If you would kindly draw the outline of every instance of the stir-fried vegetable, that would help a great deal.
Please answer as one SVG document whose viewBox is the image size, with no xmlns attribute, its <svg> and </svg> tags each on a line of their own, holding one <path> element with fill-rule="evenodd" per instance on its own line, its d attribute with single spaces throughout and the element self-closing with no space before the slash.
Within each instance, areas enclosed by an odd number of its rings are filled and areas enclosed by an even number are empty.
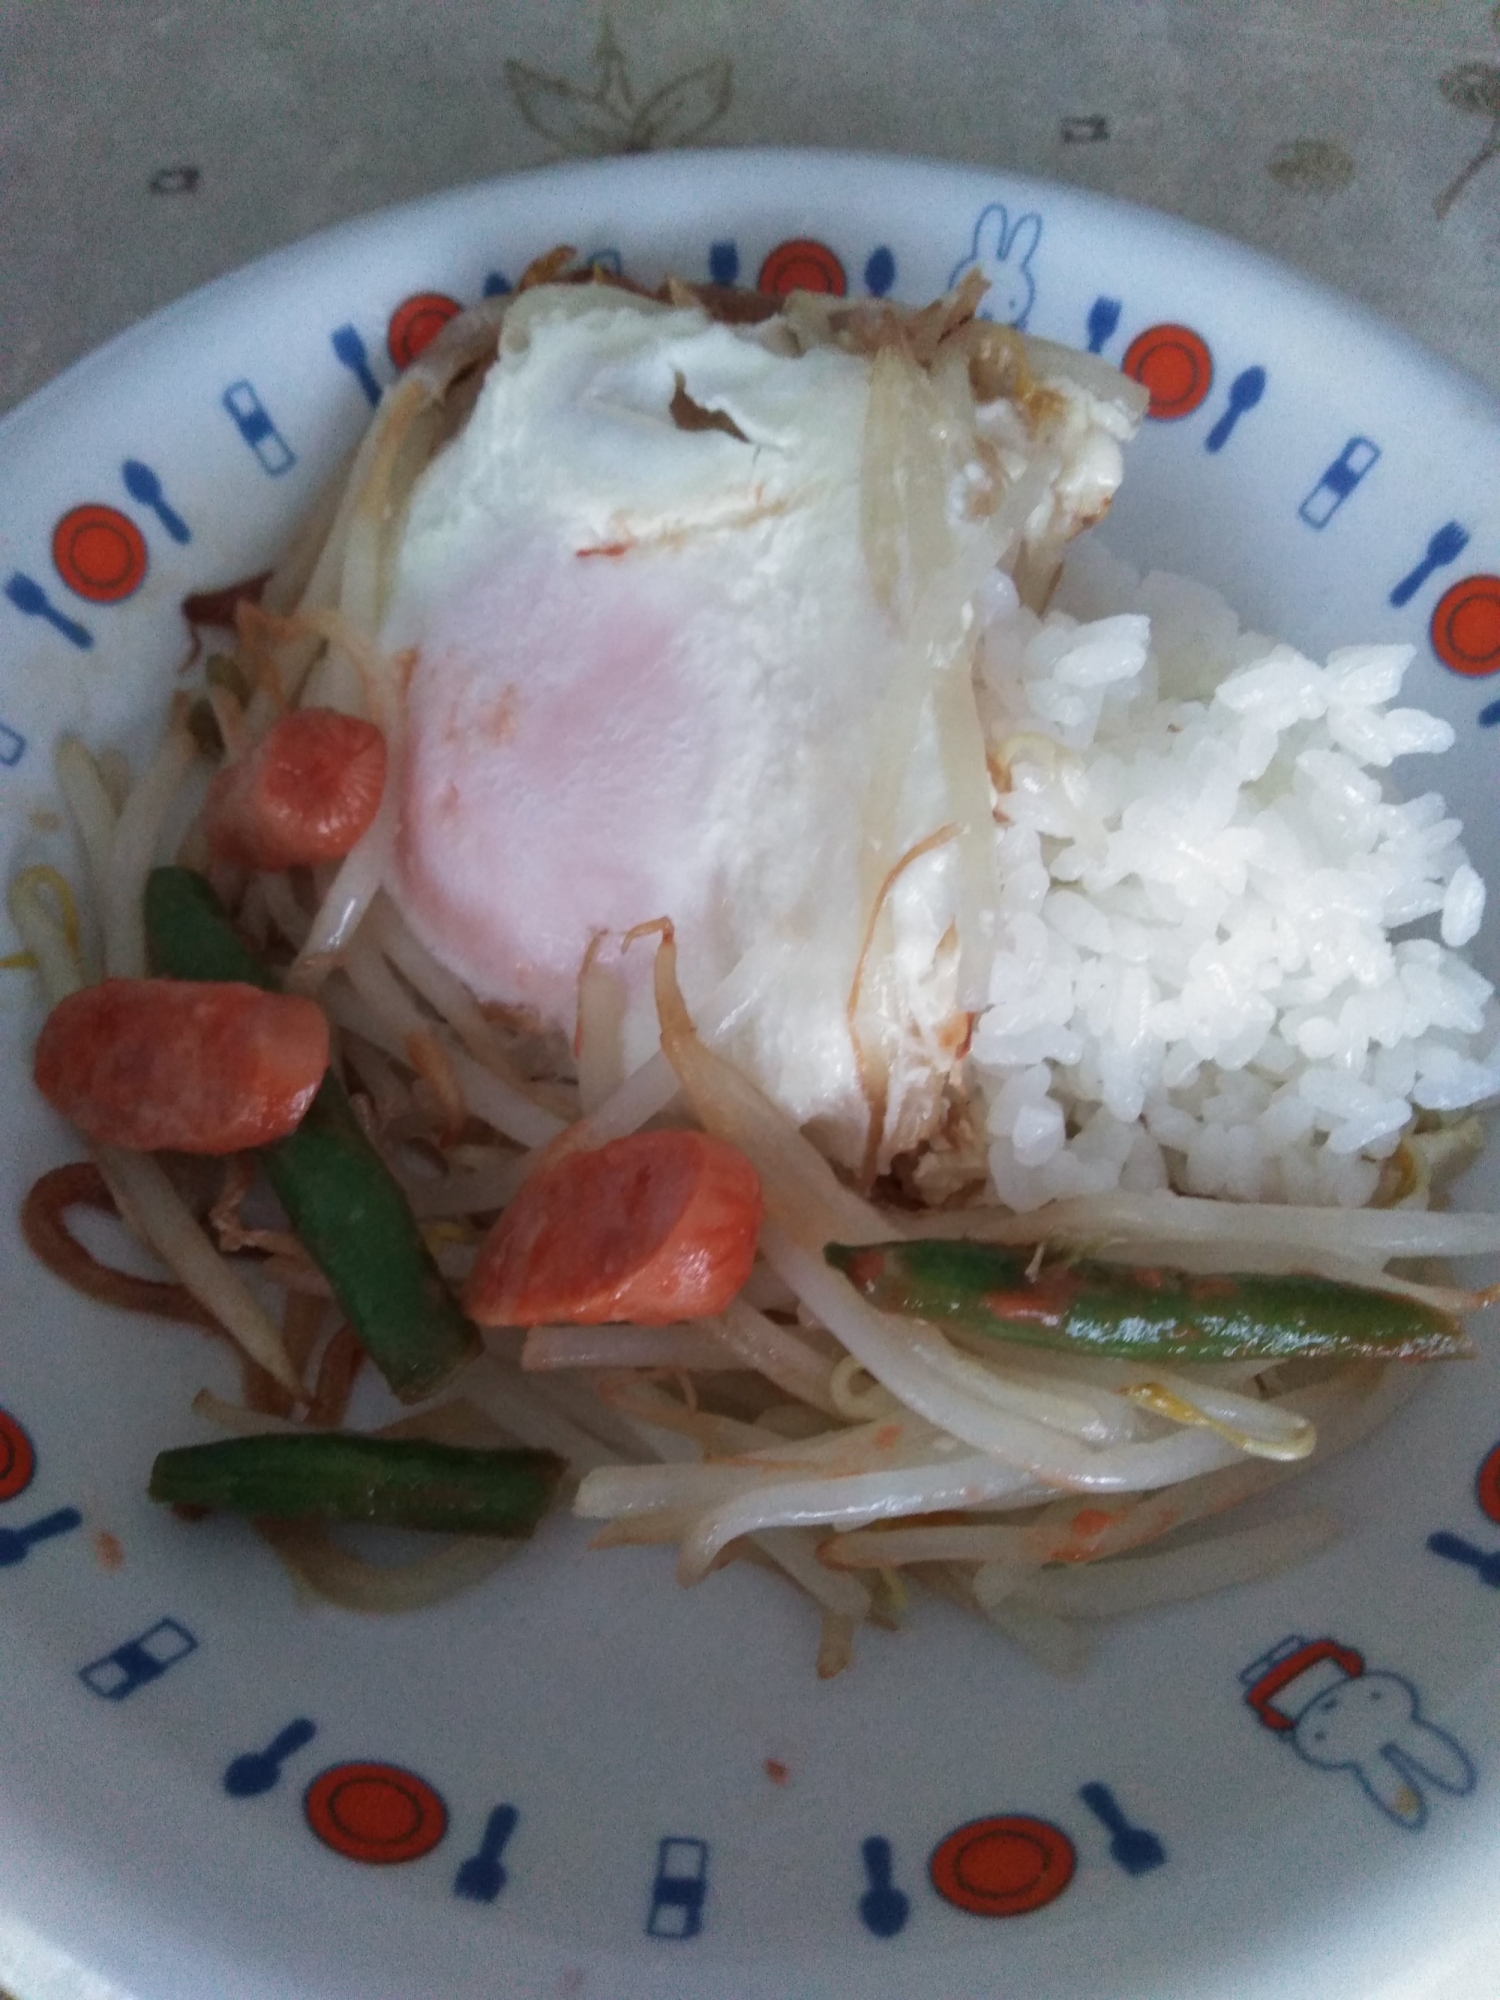
<svg viewBox="0 0 1500 2000">
<path fill-rule="evenodd" d="M 69 994 L 52 1009 L 36 1045 L 33 1077 L 45 1098 L 96 1143 L 137 1151 L 171 1150 L 208 1155 L 228 1154 L 286 1137 L 302 1120 L 329 1065 L 329 1026 L 320 1008 L 308 999 L 269 993 L 241 981 L 185 984 L 171 979 L 108 979 Z"/>
<path fill-rule="evenodd" d="M 1469 1352 L 1461 1326 L 1453 1317 L 1412 1299 L 1313 1276 L 1195 1275 L 1169 1269 L 1124 1267 L 1085 1260 L 1045 1265 L 1031 1277 L 1032 1254 L 965 1240 L 931 1240 L 858 1246 L 830 1243 L 824 1254 L 877 1309 L 1004 1340 L 1082 1354 L 1184 1363 L 1247 1360 L 1333 1359 L 1432 1360 Z"/>
<path fill-rule="evenodd" d="M 318 1030 L 347 1031 L 363 1098 L 357 1121 L 337 1068 L 309 1084 L 306 1122 L 288 1135 L 242 1134 L 354 1325 L 339 1324 L 297 1244 L 237 1213 L 254 1174 L 238 1161 L 213 1213 L 221 1255 L 158 1159 L 97 1144 L 96 1161 L 44 1175 L 26 1200 L 26 1240 L 69 1281 L 107 1301 L 224 1327 L 277 1382 L 247 1374 L 243 1407 L 203 1393 L 194 1406 L 234 1442 L 162 1454 L 150 1482 L 157 1499 L 248 1514 L 302 1586 L 353 1610 L 412 1608 L 474 1583 L 520 1544 L 570 1465 L 600 1544 L 676 1545 L 684 1583 L 743 1553 L 774 1563 L 819 1609 L 819 1673 L 846 1666 L 858 1622 L 898 1623 L 909 1581 L 955 1598 L 1056 1666 L 1077 1665 L 1081 1642 L 1067 1622 L 1262 1575 L 1327 1543 L 1328 1518 L 1279 1519 L 1142 1557 L 1140 1550 L 1252 1498 L 1374 1428 L 1418 1375 L 1385 1362 L 1462 1351 L 1459 1315 L 1490 1299 L 1408 1274 L 1421 1259 L 1500 1248 L 1496 1218 L 1203 1201 L 1158 1190 L 1061 1199 L 1039 1212 L 951 1206 L 984 1172 L 981 1097 L 933 1100 L 984 996 L 995 890 L 986 760 L 1001 783 L 1034 733 L 986 738 L 971 669 L 975 591 L 1004 552 L 1023 600 L 1046 595 L 1060 544 L 1061 421 L 1114 441 L 1137 415 L 1113 374 L 976 319 L 980 277 L 920 313 L 793 300 L 779 334 L 798 353 L 829 346 L 871 362 L 858 494 L 863 565 L 902 647 L 852 795 L 862 858 L 819 967 L 856 1057 L 848 1130 L 784 1109 L 765 1009 L 810 947 L 800 928 L 738 931 L 746 955 L 692 1017 L 677 982 L 673 925 L 663 917 L 618 938 L 578 928 L 576 1088 L 561 1054 L 572 951 L 551 966 L 564 999 L 537 1024 L 484 1006 L 496 983 L 464 933 L 417 942 L 412 868 L 395 868 L 402 795 L 439 796 L 413 652 L 386 652 L 412 483 L 468 418 L 505 311 L 491 302 L 439 337 L 385 399 L 342 492 L 267 585 L 264 610 L 240 605 L 238 657 L 210 661 L 202 701 L 175 700 L 166 737 L 133 784 L 118 758 L 63 744 L 57 764 L 96 893 L 86 926 L 55 871 L 26 869 L 12 892 L 18 929 L 53 1001 L 101 971 L 139 981 L 151 965 L 195 1008 L 226 991 L 268 1008 L 330 974 Z M 473 1354 L 479 1336 L 446 1290 L 411 1210 L 462 1239 L 501 1206 L 464 1299 L 480 1322 L 529 1328 L 518 1359 L 503 1340 L 466 1367 L 462 1396 L 365 1437 L 337 1432 L 366 1346 L 401 1396 L 419 1399 Z M 932 960 L 950 1010 L 917 1051 L 886 1043 L 881 968 L 926 888 L 906 871 L 949 845 L 937 902 L 953 916 Z M 180 1285 L 109 1271 L 67 1229 L 78 1205 L 108 1206 L 167 1260 Z M 627 1076 L 626 991 L 613 948 L 654 932 L 661 1053 Z M 942 825 L 902 821 L 900 777 L 926 704 L 943 773 Z M 197 791 L 192 741 L 222 765 L 183 853 L 213 855 L 226 907 L 198 874 L 150 868 Z M 328 1525 L 345 1521 L 460 1533 L 410 1564 L 367 1563 Z M 142 1035 L 142 1062 L 181 1115 L 195 1060 L 157 1016 Z M 1001 398 L 1041 450 L 1007 480 L 974 406 Z M 288 1293 L 279 1331 L 230 1261 L 243 1245 L 270 1253 L 257 1276 Z M 1415 1131 L 1383 1177 L 1380 1200 L 1426 1200 Z M 739 429 L 679 384 L 669 415 L 681 429 Z M 974 518 L 956 539 L 944 512 L 957 473 L 977 480 Z M 699 1130 L 643 1133 L 679 1090 Z M 943 1208 L 891 1207 L 875 1173 L 894 1155 L 902 1192 Z M 523 854 L 519 839 L 474 847 L 476 908 L 490 895 L 483 853 Z M 232 1062 L 206 1079 L 236 1101 L 257 1094 Z M 269 935 L 297 955 L 275 972 L 244 941 Z M 312 911 L 285 869 L 325 863 Z M 674 874 L 656 907 L 699 926 Z M 848 1185 L 867 1117 L 866 1197 Z M 535 264 L 520 287 L 562 274 L 564 250 Z M 666 302 L 729 304 L 669 282 Z M 1308 1354 L 1330 1365 L 1282 1372 L 1276 1362 Z"/>
<path fill-rule="evenodd" d="M 324 1272 L 365 1349 L 399 1398 L 413 1402 L 429 1395 L 478 1349 L 478 1332 L 461 1311 L 439 1272 L 404 1193 L 360 1128 L 341 1083 L 331 1074 L 326 1077 L 298 1130 L 260 1153 L 268 1177 L 300 1239 Z M 274 977 L 239 938 L 205 879 L 188 869 L 162 868 L 152 871 L 146 891 L 146 929 L 153 964 L 180 980 L 229 978 L 273 989 Z"/>
<path fill-rule="evenodd" d="M 744 1153 L 722 1140 L 694 1130 L 641 1132 L 594 1149 L 565 1153 L 533 1175 L 490 1232 L 476 1261 L 463 1297 L 466 1308 L 480 1324 L 533 1326 L 558 1321 L 580 1324 L 625 1321 L 656 1325 L 719 1313 L 732 1302 L 750 1275 L 763 1208 L 759 1178 Z"/>
<path fill-rule="evenodd" d="M 387 749 L 383 733 L 367 720 L 328 709 L 306 708 L 282 716 L 248 751 L 217 774 L 209 794 L 207 828 L 211 850 L 221 859 L 250 868 L 277 870 L 343 857 L 354 847 L 375 817 L 386 781 Z"/>
<path fill-rule="evenodd" d="M 547 1450 L 467 1448 L 412 1439 L 325 1432 L 286 1432 L 231 1439 L 159 1453 L 153 1466 L 148 1493 L 158 1501 L 284 1520 L 319 1519 L 438 1531 L 515 1537 L 529 1535 L 548 1505 L 565 1468 L 562 1459 Z"/>
</svg>

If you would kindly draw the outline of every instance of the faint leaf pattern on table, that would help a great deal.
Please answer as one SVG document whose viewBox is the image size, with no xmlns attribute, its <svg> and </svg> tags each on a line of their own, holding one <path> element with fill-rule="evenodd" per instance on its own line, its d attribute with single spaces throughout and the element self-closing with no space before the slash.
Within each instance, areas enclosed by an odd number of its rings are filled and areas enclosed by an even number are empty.
<svg viewBox="0 0 1500 2000">
<path fill-rule="evenodd" d="M 595 52 L 593 86 L 586 87 L 544 74 L 514 59 L 505 62 L 506 78 L 512 97 L 526 124 L 566 152 L 588 156 L 641 151 L 686 144 L 702 136 L 728 110 L 732 93 L 732 67 L 728 58 L 713 59 L 674 78 L 637 106 L 626 59 L 607 20 Z"/>
<path fill-rule="evenodd" d="M 634 121 L 629 150 L 644 150 L 659 146 L 686 145 L 707 131 L 729 108 L 732 90 L 732 70 L 729 58 L 719 58 L 687 72 L 658 90 L 644 105 Z"/>
<path fill-rule="evenodd" d="M 1268 172 L 1278 184 L 1297 194 L 1330 194 L 1341 191 L 1351 183 L 1355 174 L 1355 162 L 1345 148 L 1336 142 L 1313 138 L 1300 138 L 1277 147 L 1268 161 Z"/>
<path fill-rule="evenodd" d="M 1435 205 L 1436 216 L 1442 220 L 1477 173 L 1491 160 L 1500 155 L 1500 66 L 1480 61 L 1468 61 L 1457 65 L 1443 74 L 1439 82 L 1440 92 L 1449 104 L 1462 111 L 1487 116 L 1490 121 L 1489 130 L 1481 147 L 1440 196 Z"/>
<path fill-rule="evenodd" d="M 534 130 L 571 154 L 609 154 L 622 149 L 628 140 L 629 123 L 610 106 L 564 82 L 547 77 L 511 59 L 504 65 L 511 94 L 525 122 Z"/>
</svg>

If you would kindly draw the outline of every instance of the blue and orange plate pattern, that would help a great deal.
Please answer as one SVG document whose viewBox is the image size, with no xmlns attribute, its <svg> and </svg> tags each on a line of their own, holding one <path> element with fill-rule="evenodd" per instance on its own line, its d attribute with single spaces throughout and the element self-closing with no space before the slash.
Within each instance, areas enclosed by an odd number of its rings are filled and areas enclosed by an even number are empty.
<svg viewBox="0 0 1500 2000">
<path fill-rule="evenodd" d="M 216 1899 L 250 1993 L 279 1991 L 277 1965 L 324 1912 L 302 1991 L 338 1993 L 340 1928 L 383 1940 L 390 1992 L 423 1966 L 426 1991 L 770 1996 L 1219 1993 L 1221 1972 L 1260 1930 L 1294 1978 L 1317 1908 L 1408 1895 L 1413 1963 L 1433 1946 L 1441 1901 L 1416 1854 L 1500 1853 L 1499 1726 L 1480 1697 L 1500 1653 L 1500 1372 L 1490 1351 L 1368 1447 L 1320 1478 L 1351 1524 L 1349 1544 L 1294 1574 L 1210 1605 L 1122 1624 L 1087 1685 L 1057 1687 L 937 1606 L 896 1639 L 872 1633 L 851 1676 L 818 1687 L 796 1610 L 732 1575 L 685 1599 L 648 1552 L 590 1557 L 562 1522 L 474 1599 L 384 1626 L 298 1605 L 268 1556 L 230 1523 L 188 1528 L 156 1515 L 141 1494 L 152 1450 L 192 1434 L 187 1402 L 213 1368 L 184 1334 L 121 1328 L 29 1265 L 13 1222 L 24 1185 L 71 1146 L 23 1083 L 38 1003 L 7 971 L 0 1020 L 13 1070 L 3 1244 L 5 1343 L 0 1349 L 0 1677 L 9 1710 L 0 1770 L 0 1945 L 26 1873 L 23 1842 L 42 1833 L 102 1879 L 138 1884 L 164 1935 Z M 700 156 L 587 167 L 466 192 L 299 247 L 184 304 L 78 370 L 0 428 L 0 837 L 7 871 L 53 842 L 50 746 L 64 729 L 146 740 L 183 655 L 182 602 L 262 568 L 391 383 L 448 320 L 562 237 L 616 268 L 858 297 L 926 296 L 979 269 L 992 316 L 1103 356 L 1145 387 L 1149 412 L 1108 537 L 1134 562 L 1197 571 L 1299 643 L 1405 637 L 1423 651 L 1411 697 L 1450 716 L 1461 741 L 1440 781 L 1497 876 L 1500 848 L 1486 820 L 1500 675 L 1500 483 L 1474 474 L 1500 429 L 1477 395 L 1344 307 L 1223 243 L 1065 190 L 892 161 Z M 141 1977 L 133 1946 L 54 1910 L 48 1932 L 106 1975 Z M 97 1809 L 117 1761 L 135 1799 L 129 1824 Z M 191 1954 L 142 1998 L 185 1996 Z M 1351 1991 L 1365 1947 L 1350 1930 L 1342 1951 Z"/>
</svg>

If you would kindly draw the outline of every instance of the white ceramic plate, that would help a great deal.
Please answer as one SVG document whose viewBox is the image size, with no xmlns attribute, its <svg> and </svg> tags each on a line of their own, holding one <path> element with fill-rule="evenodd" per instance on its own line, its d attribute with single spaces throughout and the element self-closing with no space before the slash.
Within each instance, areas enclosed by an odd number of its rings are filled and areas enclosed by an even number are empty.
<svg viewBox="0 0 1500 2000">
<path fill-rule="evenodd" d="M 1475 1481 L 1500 1433 L 1500 1361 L 1448 1368 L 1388 1432 L 1317 1481 L 1350 1523 L 1343 1546 L 1273 1583 L 1106 1629 L 1097 1668 L 1081 1685 L 1058 1685 L 935 1603 L 902 1636 L 866 1635 L 853 1673 L 818 1684 L 810 1619 L 773 1581 L 732 1570 L 685 1594 L 655 1551 L 586 1556 L 584 1530 L 559 1519 L 477 1595 L 391 1623 L 298 1606 L 272 1557 L 232 1521 L 187 1529 L 142 1497 L 153 1450 L 198 1434 L 187 1399 L 230 1372 L 194 1335 L 93 1310 L 33 1265 L 16 1237 L 16 1206 L 37 1171 L 79 1150 L 24 1080 L 40 1009 L 27 978 L 0 979 L 7 1108 L 0 1208 L 0 1564 L 0 1675 L 0 1973 L 32 2000 L 81 1991 L 70 1964 L 148 2000 L 510 1995 L 801 2000 L 1216 1996 L 1476 1992 L 1500 1942 L 1491 1886 L 1500 1857 L 1500 1597 L 1483 1572 L 1427 1550 L 1437 1529 L 1500 1551 L 1500 1481 Z M 1440 778 L 1491 878 L 1498 878 L 1490 672 L 1500 668 L 1500 425 L 1486 397 L 1379 324 L 1245 251 L 1158 216 L 997 173 L 834 156 L 723 153 L 566 168 L 454 193 L 296 246 L 169 309 L 70 372 L 0 428 L 0 868 L 43 850 L 55 735 L 144 742 L 183 652 L 182 596 L 257 569 L 359 430 L 413 326 L 506 280 L 556 240 L 619 254 L 628 270 L 933 295 L 975 255 L 994 278 L 995 315 L 1143 369 L 1161 411 L 1134 447 L 1108 540 L 1130 559 L 1201 575 L 1253 620 L 1314 650 L 1352 639 L 1412 639 L 1422 654 L 1406 696 L 1453 719 L 1460 738 Z M 297 1722 L 271 1784 L 246 1796 L 225 1774 Z M 454 1892 L 486 1833 L 506 1879 L 492 1900 Z M 28 1546 L 11 1533 L 70 1508 L 80 1521 Z"/>
</svg>

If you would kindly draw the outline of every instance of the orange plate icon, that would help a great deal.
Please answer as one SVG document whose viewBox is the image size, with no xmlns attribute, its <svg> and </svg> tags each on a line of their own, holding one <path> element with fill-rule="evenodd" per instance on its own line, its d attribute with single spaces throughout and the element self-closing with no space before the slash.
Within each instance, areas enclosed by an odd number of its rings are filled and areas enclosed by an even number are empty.
<svg viewBox="0 0 1500 2000">
<path fill-rule="evenodd" d="M 395 308 L 388 323 L 387 344 L 392 363 L 399 370 L 405 369 L 437 335 L 445 324 L 462 310 L 459 302 L 442 293 L 428 292 L 409 296 Z"/>
<path fill-rule="evenodd" d="M 35 1471 L 35 1457 L 31 1441 L 22 1427 L 8 1412 L 0 1409 L 0 1503 L 15 1498 L 29 1486 Z"/>
<path fill-rule="evenodd" d="M 840 260 L 828 246 L 815 239 L 801 238 L 783 241 L 767 255 L 760 269 L 756 286 L 763 293 L 782 297 L 796 289 L 843 297 L 847 291 L 846 275 Z"/>
<path fill-rule="evenodd" d="M 1123 372 L 1146 388 L 1149 394 L 1148 417 L 1160 420 L 1175 420 L 1191 414 L 1203 403 L 1211 388 L 1214 370 L 1210 350 L 1199 333 L 1181 324 L 1165 323 L 1147 328 L 1132 341 L 1122 363 Z"/>
<path fill-rule="evenodd" d="M 310 1783 L 303 1801 L 308 1825 L 323 1843 L 348 1859 L 376 1865 L 408 1862 L 426 1855 L 443 1839 L 447 1826 L 447 1810 L 441 1797 L 425 1780 L 402 1768 L 378 1762 L 352 1762 L 329 1767 Z"/>
<path fill-rule="evenodd" d="M 1038 1910 L 1059 1897 L 1073 1876 L 1077 1858 L 1070 1839 L 1058 1827 L 1030 1816 L 1010 1815 L 972 1821 L 950 1833 L 936 1848 L 928 1865 L 933 1885 L 948 1902 L 972 1914 L 991 1917 L 1010 1917 Z"/>
<path fill-rule="evenodd" d="M 1441 598 L 1431 620 L 1431 641 L 1438 658 L 1453 671 L 1469 677 L 1483 677 L 1500 670 L 1500 577 L 1483 573 L 1458 580 Z"/>
<path fill-rule="evenodd" d="M 76 594 L 94 603 L 116 603 L 130 596 L 142 583 L 148 568 L 147 546 L 140 530 L 132 519 L 113 507 L 88 502 L 70 510 L 57 521 L 52 538 L 52 560 L 61 579 Z"/>
</svg>

